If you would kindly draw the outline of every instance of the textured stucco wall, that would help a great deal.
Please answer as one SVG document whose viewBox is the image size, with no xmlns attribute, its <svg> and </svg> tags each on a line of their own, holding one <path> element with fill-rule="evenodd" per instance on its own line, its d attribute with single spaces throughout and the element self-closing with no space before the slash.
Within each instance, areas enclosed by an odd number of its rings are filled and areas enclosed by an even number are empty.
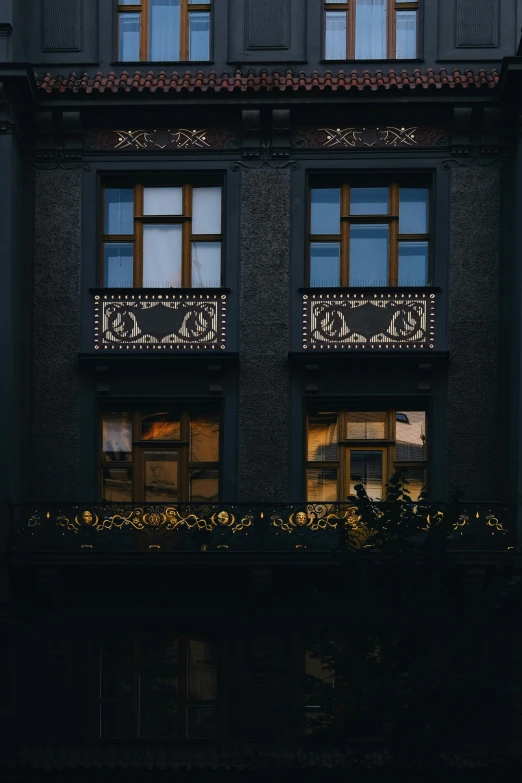
<svg viewBox="0 0 522 783">
<path fill-rule="evenodd" d="M 279 501 L 288 499 L 288 450 L 289 428 L 288 375 L 289 324 L 288 308 L 290 205 L 290 173 L 287 169 L 279 170 L 246 170 L 243 174 L 243 186 L 241 256 L 241 299 L 238 499 L 244 501 Z"/>
<path fill-rule="evenodd" d="M 500 466 L 498 402 L 499 398 L 498 293 L 499 251 L 500 175 L 498 169 L 456 168 L 452 173 L 452 220 L 451 231 L 449 339 L 450 359 L 448 379 L 447 418 L 447 486 L 449 490 L 459 488 L 471 499 L 496 499 Z"/>
<path fill-rule="evenodd" d="M 79 460 L 79 398 L 78 361 L 80 317 L 81 173 L 58 170 L 38 173 L 36 181 L 34 285 L 33 438 L 33 500 L 77 500 Z"/>
</svg>

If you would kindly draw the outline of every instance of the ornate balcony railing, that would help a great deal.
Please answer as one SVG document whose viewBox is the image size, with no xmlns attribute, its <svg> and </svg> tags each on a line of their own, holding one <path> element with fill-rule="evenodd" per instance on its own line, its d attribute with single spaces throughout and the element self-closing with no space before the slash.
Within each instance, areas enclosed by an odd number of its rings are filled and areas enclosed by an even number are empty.
<svg viewBox="0 0 522 783">
<path fill-rule="evenodd" d="M 172 289 L 99 289 L 93 292 L 94 312 L 94 332 L 93 337 L 94 349 L 98 351 L 137 351 L 144 352 L 213 351 L 226 350 L 227 295 L 222 289 L 210 290 L 193 289 L 181 291 Z"/>
<path fill-rule="evenodd" d="M 307 351 L 342 350 L 425 350 L 435 348 L 437 344 L 436 323 L 437 291 L 431 288 L 401 289 L 360 288 L 356 289 L 308 289 L 302 293 L 302 349 Z"/>
<path fill-rule="evenodd" d="M 368 531 L 362 523 L 356 506 L 348 502 L 323 504 L 300 502 L 280 504 L 251 504 L 229 503 L 201 504 L 179 503 L 172 505 L 85 503 L 62 505 L 22 505 L 14 507 L 11 534 L 11 552 L 16 553 L 51 553 L 95 550 L 99 552 L 128 552 L 150 550 L 169 552 L 300 552 L 334 552 L 339 548 L 340 532 L 348 532 L 352 548 L 371 547 Z M 513 507 L 495 503 L 452 503 L 424 502 L 415 508 L 419 543 L 423 538 L 423 530 L 443 519 L 448 523 L 450 549 L 494 550 L 501 551 L 513 548 L 515 535 Z M 374 508 L 379 513 L 379 503 L 374 503 Z"/>
</svg>

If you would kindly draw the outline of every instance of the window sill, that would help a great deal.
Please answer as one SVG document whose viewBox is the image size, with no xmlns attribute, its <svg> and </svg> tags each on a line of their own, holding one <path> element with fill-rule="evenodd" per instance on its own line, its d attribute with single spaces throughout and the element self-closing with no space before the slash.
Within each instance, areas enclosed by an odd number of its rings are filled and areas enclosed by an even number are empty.
<svg viewBox="0 0 522 783">
<path fill-rule="evenodd" d="M 203 61 L 188 61 L 184 60 L 182 61 L 113 61 L 109 64 L 112 66 L 119 67 L 136 66 L 134 67 L 142 66 L 155 67 L 187 65 L 188 66 L 199 65 L 208 66 L 213 65 L 213 60 Z"/>
<path fill-rule="evenodd" d="M 353 287 L 349 286 L 327 287 L 312 287 L 306 286 L 297 288 L 299 293 L 310 294 L 316 293 L 320 294 L 325 292 L 330 293 L 334 293 L 338 292 L 345 293 L 372 293 L 381 292 L 384 294 L 391 294 L 401 292 L 405 293 L 429 292 L 441 292 L 440 286 L 426 285 L 424 286 L 363 286 Z"/>
<path fill-rule="evenodd" d="M 319 63 L 328 65 L 329 64 L 337 65 L 350 63 L 351 64 L 359 64 L 363 63 L 370 64 L 393 64 L 397 65 L 404 64 L 419 64 L 424 62 L 424 58 L 398 59 L 389 58 L 385 59 L 354 59 L 332 60 L 322 59 Z"/>
<path fill-rule="evenodd" d="M 166 294 L 175 296 L 190 294 L 196 296 L 200 295 L 219 294 L 219 295 L 230 293 L 231 289 L 227 287 L 220 286 L 207 288 L 202 287 L 186 288 L 176 288 L 172 287 L 168 288 L 155 288 L 125 287 L 121 288 L 115 287 L 99 287 L 89 288 L 89 292 L 93 294 L 104 295 L 102 294 L 135 295 L 139 294 L 146 296 L 164 295 Z"/>
</svg>

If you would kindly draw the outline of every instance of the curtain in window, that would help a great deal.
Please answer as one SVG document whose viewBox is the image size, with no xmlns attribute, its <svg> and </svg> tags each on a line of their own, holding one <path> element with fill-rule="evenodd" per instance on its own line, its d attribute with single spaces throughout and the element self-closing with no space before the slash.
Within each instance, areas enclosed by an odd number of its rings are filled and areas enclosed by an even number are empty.
<svg viewBox="0 0 522 783">
<path fill-rule="evenodd" d="M 358 60 L 387 58 L 386 33 L 387 0 L 356 0 L 356 40 L 355 55 Z"/>
<path fill-rule="evenodd" d="M 180 59 L 179 45 L 180 41 L 180 0 L 150 0 L 150 60 L 159 61 L 175 61 Z"/>
</svg>

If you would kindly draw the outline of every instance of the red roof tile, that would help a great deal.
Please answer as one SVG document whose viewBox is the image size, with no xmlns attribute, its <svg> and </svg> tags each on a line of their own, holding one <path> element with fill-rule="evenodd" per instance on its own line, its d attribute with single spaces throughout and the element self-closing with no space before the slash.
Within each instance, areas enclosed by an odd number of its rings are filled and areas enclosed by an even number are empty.
<svg viewBox="0 0 522 783">
<path fill-rule="evenodd" d="M 49 94 L 66 93 L 121 93 L 146 92 L 155 93 L 184 92 L 242 92 L 255 91 L 279 92 L 304 90 L 337 91 L 419 90 L 432 89 L 494 88 L 498 83 L 500 74 L 494 69 L 489 73 L 482 69 L 475 73 L 470 68 L 461 73 L 457 68 L 451 71 L 427 69 L 424 73 L 415 68 L 411 73 L 391 69 L 385 73 L 381 70 L 345 73 L 341 70 L 335 73 L 328 71 L 322 75 L 315 71 L 309 74 L 303 72 L 295 73 L 289 70 L 284 73 L 263 71 L 258 76 L 252 72 L 244 73 L 238 70 L 232 76 L 227 73 L 219 75 L 213 72 L 206 75 L 202 71 L 181 73 L 173 72 L 168 76 L 163 70 L 155 74 L 152 70 L 143 75 L 139 70 L 133 73 L 124 72 L 119 75 L 112 72 L 106 75 L 99 72 L 95 75 L 71 73 L 67 76 L 53 76 L 48 73 L 38 81 L 40 90 Z"/>
</svg>

